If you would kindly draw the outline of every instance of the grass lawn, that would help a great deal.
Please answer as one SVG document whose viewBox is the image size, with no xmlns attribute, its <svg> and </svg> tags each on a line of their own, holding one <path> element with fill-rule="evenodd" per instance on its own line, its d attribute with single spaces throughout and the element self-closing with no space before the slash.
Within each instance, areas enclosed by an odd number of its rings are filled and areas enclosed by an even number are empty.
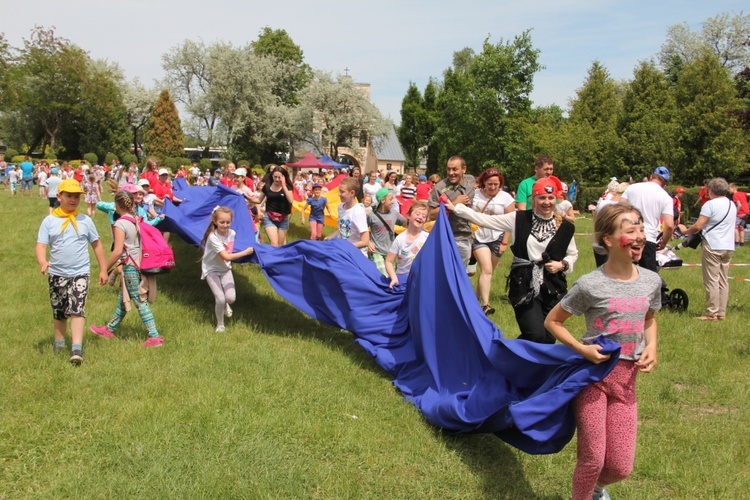
<svg viewBox="0 0 750 500">
<path fill-rule="evenodd" d="M 33 251 L 39 222 L 47 214 L 46 199 L 13 197 L 0 190 L 0 210 L 5 214 L 0 251 L 3 298 L 2 321 L 5 361 L 0 366 L 0 498 L 53 497 L 157 497 L 488 498 L 568 498 L 575 459 L 575 440 L 555 456 L 526 455 L 490 435 L 450 436 L 430 427 L 392 385 L 389 376 L 353 343 L 352 334 L 314 322 L 278 297 L 255 265 L 234 265 L 238 299 L 225 333 L 214 333 L 213 296 L 200 277 L 199 251 L 173 237 L 178 266 L 171 274 L 159 278 L 159 294 L 153 312 L 166 344 L 157 350 L 140 347 L 146 333 L 136 313 L 131 311 L 113 341 L 86 334 L 83 366 L 71 367 L 67 355 L 52 354 L 52 323 L 46 279 L 40 275 Z M 670 287 L 686 289 L 691 302 L 687 313 L 659 312 L 659 367 L 639 379 L 639 434 L 635 471 L 629 479 L 608 489 L 613 498 L 707 498 L 744 497 L 750 489 L 750 400 L 748 373 L 750 357 L 750 282 L 731 281 L 729 314 L 725 322 L 706 324 L 693 319 L 703 313 L 704 295 L 699 266 L 661 272 Z M 494 277 L 492 302 L 498 310 L 492 318 L 509 338 L 520 334 L 503 291 L 510 256 L 504 257 Z M 105 323 L 114 311 L 116 290 L 92 285 L 87 308 L 87 325 Z M 589 235 L 576 237 L 581 254 L 572 280 L 594 268 Z M 95 218 L 106 249 L 112 242 L 105 215 Z M 737 250 L 734 263 L 750 262 L 750 246 Z M 682 250 L 685 262 L 700 262 L 700 250 Z M 291 239 L 308 236 L 294 216 Z M 750 267 L 732 267 L 730 276 L 750 278 Z M 582 233 L 592 232 L 591 220 L 581 220 L 576 229 Z M 574 317 L 571 325 L 580 331 L 584 321 Z"/>
</svg>

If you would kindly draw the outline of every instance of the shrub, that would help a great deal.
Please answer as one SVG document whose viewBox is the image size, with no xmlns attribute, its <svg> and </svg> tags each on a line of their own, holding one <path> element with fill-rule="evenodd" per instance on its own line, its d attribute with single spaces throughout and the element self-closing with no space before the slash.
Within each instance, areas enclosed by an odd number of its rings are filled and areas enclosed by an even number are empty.
<svg viewBox="0 0 750 500">
<path fill-rule="evenodd" d="M 252 172 L 262 177 L 266 173 L 262 165 L 257 164 L 252 167 Z"/>
<path fill-rule="evenodd" d="M 93 165 L 98 163 L 98 156 L 94 153 L 89 152 L 91 153 L 88 153 L 84 154 L 83 159 L 87 161 L 90 165 Z"/>
<path fill-rule="evenodd" d="M 129 165 L 131 163 L 136 163 L 136 165 L 138 161 L 136 155 L 132 153 L 127 152 L 120 155 L 120 158 L 121 164 L 125 165 Z"/>
<path fill-rule="evenodd" d="M 82 160 L 78 159 L 80 160 L 72 160 L 68 161 L 69 166 L 73 169 L 77 169 L 81 166 Z"/>
<path fill-rule="evenodd" d="M 44 155 L 44 159 L 49 161 L 47 162 L 49 163 L 57 160 L 57 155 L 51 152 L 49 152 Z"/>
<path fill-rule="evenodd" d="M 202 158 L 199 162 L 199 166 L 203 171 L 207 170 L 211 170 L 213 165 L 212 164 L 210 159 L 206 158 Z"/>
<path fill-rule="evenodd" d="M 244 168 L 248 169 L 250 166 L 250 162 L 247 160 L 241 160 L 236 163 L 238 168 Z"/>
<path fill-rule="evenodd" d="M 106 153 L 104 163 L 108 165 L 110 165 L 116 160 L 120 161 L 119 160 L 118 156 L 113 153 Z"/>
<path fill-rule="evenodd" d="M 17 165 L 24 161 L 26 157 L 25 155 L 17 155 L 19 154 L 12 156 L 10 162 Z"/>
<path fill-rule="evenodd" d="M 6 162 L 12 162 L 13 157 L 18 156 L 19 152 L 17 150 L 10 148 L 8 148 L 5 153 L 4 158 Z"/>
</svg>

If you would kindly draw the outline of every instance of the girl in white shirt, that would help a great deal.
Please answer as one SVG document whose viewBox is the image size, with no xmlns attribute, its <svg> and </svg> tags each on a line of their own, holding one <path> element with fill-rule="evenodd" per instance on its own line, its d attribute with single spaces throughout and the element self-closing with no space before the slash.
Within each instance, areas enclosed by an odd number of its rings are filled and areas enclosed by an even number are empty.
<svg viewBox="0 0 750 500">
<path fill-rule="evenodd" d="M 217 322 L 216 333 L 225 331 L 224 316 L 231 317 L 232 311 L 230 304 L 235 302 L 236 294 L 233 276 L 231 270 L 231 262 L 253 253 L 254 249 L 250 247 L 240 252 L 234 252 L 235 231 L 230 228 L 234 214 L 230 208 L 218 206 L 212 211 L 211 222 L 201 242 L 204 252 L 202 259 L 202 273 L 201 278 L 206 280 L 215 298 L 215 314 Z"/>
<path fill-rule="evenodd" d="M 413 203 L 408 213 L 409 222 L 407 230 L 398 235 L 393 242 L 386 257 L 385 263 L 386 271 L 391 280 L 390 285 L 391 289 L 405 279 L 403 278 L 408 276 L 410 269 L 414 260 L 424 244 L 429 234 L 423 230 L 423 225 L 427 221 L 428 209 L 426 202 L 420 200 Z M 397 267 L 393 266 L 397 262 Z"/>
</svg>

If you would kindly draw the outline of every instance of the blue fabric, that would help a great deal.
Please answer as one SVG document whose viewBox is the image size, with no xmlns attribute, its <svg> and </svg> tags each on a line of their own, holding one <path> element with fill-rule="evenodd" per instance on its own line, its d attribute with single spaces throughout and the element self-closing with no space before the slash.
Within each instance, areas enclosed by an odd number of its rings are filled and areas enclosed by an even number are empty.
<svg viewBox="0 0 750 500">
<path fill-rule="evenodd" d="M 319 159 L 320 162 L 328 164 L 332 168 L 336 169 L 347 168 L 352 167 L 350 166 L 352 165 L 339 163 L 332 159 L 329 155 L 325 154 Z"/>
<path fill-rule="evenodd" d="M 619 344 L 601 340 L 604 351 L 613 354 L 608 362 L 595 366 L 563 345 L 542 345 L 520 340 L 506 340 L 494 324 L 482 312 L 459 256 L 446 215 L 442 208 L 430 236 L 418 255 L 407 281 L 390 290 L 389 282 L 361 252 L 345 240 L 317 241 L 299 240 L 278 248 L 257 244 L 252 259 L 258 263 L 276 292 L 313 319 L 354 332 L 355 342 L 368 352 L 380 366 L 394 376 L 394 383 L 409 401 L 417 407 L 431 424 L 450 432 L 491 432 L 525 452 L 537 454 L 558 452 L 572 437 L 576 426 L 569 402 L 584 386 L 605 378 L 619 358 Z M 213 205 L 211 200 L 204 209 L 209 212 Z M 206 225 L 199 225 L 201 237 Z"/>
<path fill-rule="evenodd" d="M 223 185 L 212 187 L 201 186 L 189 187 L 183 178 L 179 178 L 173 184 L 173 189 L 176 197 L 183 200 L 179 206 L 174 205 L 169 199 L 165 199 L 164 209 L 163 213 L 167 218 L 156 226 L 162 231 L 178 234 L 182 239 L 191 244 L 198 245 L 202 239 L 210 222 L 213 209 L 217 206 L 226 206 L 234 211 L 231 227 L 237 234 L 234 246 L 236 253 L 256 243 L 256 230 L 243 195 Z"/>
</svg>

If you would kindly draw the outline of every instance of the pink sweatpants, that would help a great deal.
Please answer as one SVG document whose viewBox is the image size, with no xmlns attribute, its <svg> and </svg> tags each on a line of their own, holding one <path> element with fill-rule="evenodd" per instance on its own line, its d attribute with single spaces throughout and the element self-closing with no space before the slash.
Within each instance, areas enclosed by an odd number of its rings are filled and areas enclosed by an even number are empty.
<svg viewBox="0 0 750 500">
<path fill-rule="evenodd" d="M 573 500 L 591 499 L 595 485 L 598 483 L 603 486 L 625 479 L 632 471 L 635 454 L 637 427 L 637 407 L 635 383 L 638 370 L 633 361 L 621 360 L 604 380 L 586 387 L 575 399 L 574 407 L 577 423 L 578 440 L 577 449 L 577 463 L 573 477 L 572 492 Z"/>
</svg>

